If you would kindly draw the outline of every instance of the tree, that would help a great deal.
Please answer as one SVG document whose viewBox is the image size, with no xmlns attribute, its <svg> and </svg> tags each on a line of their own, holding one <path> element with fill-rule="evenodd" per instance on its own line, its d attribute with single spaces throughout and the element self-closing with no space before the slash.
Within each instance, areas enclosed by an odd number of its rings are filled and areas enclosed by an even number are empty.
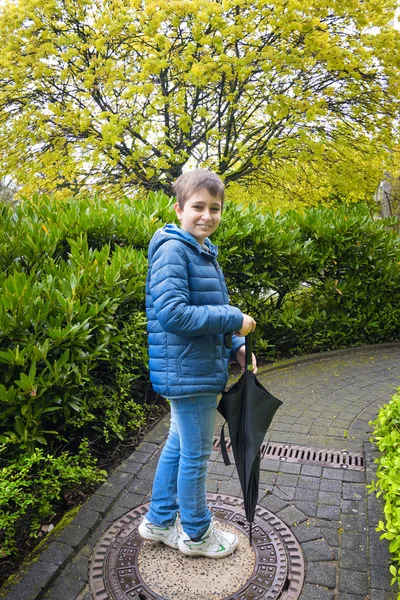
<svg viewBox="0 0 400 600">
<path fill-rule="evenodd" d="M 188 164 L 211 167 L 229 183 L 264 178 L 307 155 L 313 155 L 344 140 L 353 148 L 390 146 L 393 120 L 398 110 L 399 33 L 387 25 L 394 13 L 396 0 L 330 0 L 186 0 L 159 2 L 155 0 L 22 0 L 4 7 L 0 19 L 0 40 L 3 50 L 0 60 L 0 166 L 4 173 L 12 173 L 26 193 L 35 189 L 99 189 L 114 196 L 140 187 L 169 191 L 171 183 Z"/>
<path fill-rule="evenodd" d="M 8 204 L 16 202 L 14 199 L 17 190 L 10 181 L 7 181 L 7 179 L 2 179 L 0 182 L 0 204 L 4 203 L 4 204 L 8 203 Z"/>
</svg>

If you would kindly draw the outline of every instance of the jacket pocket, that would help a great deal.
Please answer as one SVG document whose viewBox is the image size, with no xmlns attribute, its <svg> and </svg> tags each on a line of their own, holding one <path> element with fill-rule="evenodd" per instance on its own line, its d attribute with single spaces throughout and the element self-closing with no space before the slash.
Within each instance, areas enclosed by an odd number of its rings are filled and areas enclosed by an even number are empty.
<svg viewBox="0 0 400 600">
<path fill-rule="evenodd" d="M 212 335 L 204 335 L 192 339 L 177 360 L 179 374 L 184 377 L 195 377 L 199 375 L 212 375 L 215 371 L 216 366 L 215 361 L 215 347 L 213 337 Z"/>
</svg>

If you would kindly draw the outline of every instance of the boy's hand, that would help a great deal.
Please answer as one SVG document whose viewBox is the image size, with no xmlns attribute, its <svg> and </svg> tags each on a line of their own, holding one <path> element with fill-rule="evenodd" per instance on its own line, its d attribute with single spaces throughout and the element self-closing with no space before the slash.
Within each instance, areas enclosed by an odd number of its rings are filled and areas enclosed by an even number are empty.
<svg viewBox="0 0 400 600">
<path fill-rule="evenodd" d="M 245 345 L 242 345 L 238 350 L 236 355 L 236 359 L 239 364 L 241 367 L 242 372 L 244 372 L 245 368 Z M 253 352 L 252 357 L 253 373 L 256 374 L 257 372 L 257 362 L 255 356 Z"/>
<path fill-rule="evenodd" d="M 245 336 L 250 333 L 255 331 L 256 326 L 256 322 L 253 318 L 248 315 L 244 314 L 243 319 L 242 326 L 239 332 L 235 332 L 237 336 L 238 335 L 241 336 Z"/>
</svg>

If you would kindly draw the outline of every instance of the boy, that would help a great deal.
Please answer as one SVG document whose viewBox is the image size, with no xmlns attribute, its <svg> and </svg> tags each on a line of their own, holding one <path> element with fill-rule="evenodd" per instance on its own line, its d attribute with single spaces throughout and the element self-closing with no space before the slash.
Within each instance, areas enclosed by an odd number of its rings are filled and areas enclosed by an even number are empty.
<svg viewBox="0 0 400 600">
<path fill-rule="evenodd" d="M 149 246 L 149 267 L 146 286 L 146 305 L 148 324 L 150 378 L 155 391 L 169 399 L 171 407 L 171 421 L 169 435 L 157 467 L 149 510 L 139 527 L 139 533 L 145 539 L 160 541 L 188 555 L 201 555 L 214 558 L 221 558 L 232 553 L 238 543 L 237 535 L 216 529 L 206 502 L 206 477 L 208 460 L 211 452 L 218 394 L 224 390 L 228 377 L 227 371 L 230 355 L 244 367 L 245 357 L 243 336 L 255 330 L 255 320 L 229 304 L 228 294 L 223 275 L 217 261 L 217 249 L 208 238 L 217 228 L 220 223 L 224 197 L 224 185 L 216 174 L 205 169 L 197 169 L 179 176 L 173 187 L 177 201 L 174 207 L 181 226 L 168 224 L 154 234 Z M 224 346 L 224 335 L 234 332 L 231 351 Z M 180 524 L 177 519 L 178 507 L 180 512 Z"/>
</svg>

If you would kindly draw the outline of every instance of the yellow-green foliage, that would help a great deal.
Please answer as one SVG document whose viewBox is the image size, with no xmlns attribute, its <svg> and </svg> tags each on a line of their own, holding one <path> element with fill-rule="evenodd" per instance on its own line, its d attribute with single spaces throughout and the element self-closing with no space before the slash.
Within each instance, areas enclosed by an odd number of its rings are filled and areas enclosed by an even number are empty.
<svg viewBox="0 0 400 600">
<path fill-rule="evenodd" d="M 381 537 L 390 541 L 389 549 L 393 556 L 394 564 L 389 567 L 392 575 L 392 584 L 396 583 L 400 590 L 400 393 L 396 393 L 388 404 L 382 407 L 375 422 L 373 422 L 374 429 L 373 433 L 375 441 L 382 455 L 376 462 L 378 463 L 377 478 L 369 487 L 370 491 L 375 491 L 379 497 L 382 493 L 385 501 L 384 509 L 385 521 L 380 520 L 376 531 L 383 532 Z M 400 591 L 398 596 L 400 600 Z"/>
<path fill-rule="evenodd" d="M 363 170 L 368 180 L 367 157 L 391 146 L 392 119 L 397 117 L 400 34 L 389 25 L 396 7 L 396 0 L 343 0 L 334 4 L 321 0 L 207 0 L 164 1 L 154 0 L 87 0 L 80 2 L 53 0 L 11 0 L 0 11 L 0 172 L 12 175 L 26 192 L 61 190 L 76 193 L 85 187 L 118 197 L 138 186 L 170 191 L 170 183 L 189 161 L 218 170 L 227 183 L 260 176 L 282 178 L 290 183 L 290 168 L 298 172 L 309 159 L 318 167 L 322 163 L 327 177 L 351 185 L 350 173 L 340 165 L 366 151 Z M 318 181 L 309 169 L 304 180 Z"/>
</svg>

